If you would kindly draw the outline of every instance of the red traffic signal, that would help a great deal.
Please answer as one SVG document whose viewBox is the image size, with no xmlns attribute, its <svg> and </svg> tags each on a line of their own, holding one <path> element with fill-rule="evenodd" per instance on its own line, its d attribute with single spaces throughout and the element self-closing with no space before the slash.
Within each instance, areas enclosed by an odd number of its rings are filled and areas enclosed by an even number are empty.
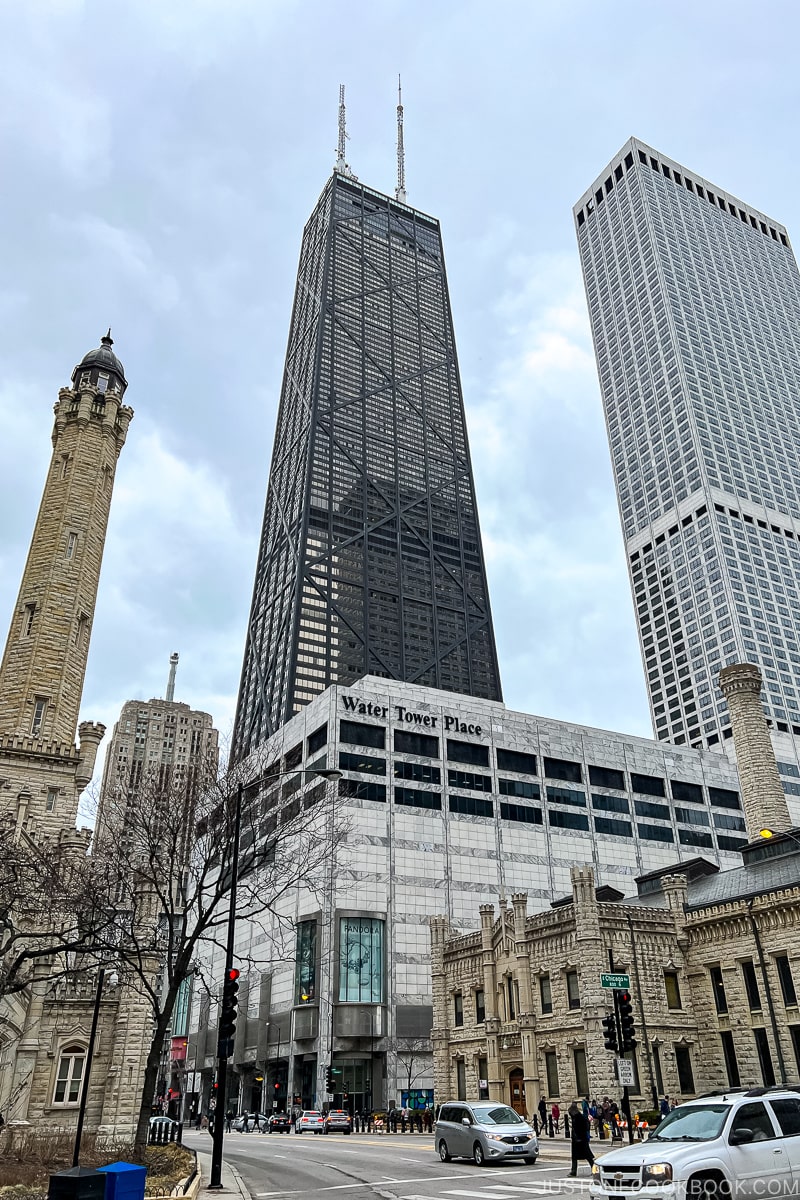
<svg viewBox="0 0 800 1200">
<path fill-rule="evenodd" d="M 225 978 L 226 981 L 233 982 L 237 980 L 240 976 L 240 971 L 235 968 L 231 968 L 226 971 Z"/>
</svg>

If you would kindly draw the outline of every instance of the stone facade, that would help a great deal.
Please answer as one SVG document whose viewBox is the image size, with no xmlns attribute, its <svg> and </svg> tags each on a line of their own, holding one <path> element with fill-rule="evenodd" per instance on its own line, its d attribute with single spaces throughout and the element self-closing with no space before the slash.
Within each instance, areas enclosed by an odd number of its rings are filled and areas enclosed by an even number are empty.
<svg viewBox="0 0 800 1200">
<path fill-rule="evenodd" d="M 434 1020 L 433 1039 L 436 1099 L 478 1097 L 481 1077 L 486 1079 L 490 1098 L 514 1103 L 514 1081 L 521 1080 L 525 1090 L 519 1108 L 532 1116 L 541 1097 L 563 1108 L 578 1097 L 619 1096 L 611 1053 L 604 1048 L 601 1020 L 612 1009 L 611 992 L 600 985 L 601 972 L 612 970 L 629 973 L 637 1033 L 635 1107 L 651 1107 L 654 1093 L 685 1098 L 720 1087 L 795 1082 L 800 1078 L 800 1010 L 796 990 L 800 985 L 800 843 L 794 835 L 746 850 L 744 866 L 723 872 L 700 860 L 641 877 L 637 898 L 609 898 L 609 889 L 597 888 L 590 867 L 573 868 L 572 894 L 546 912 L 529 916 L 524 894 L 502 902 L 497 917 L 493 905 L 480 906 L 481 931 L 457 935 L 443 917 L 431 919 Z"/>
<path fill-rule="evenodd" d="M 753 839 L 758 836 L 762 827 L 775 832 L 785 831 L 791 824 L 782 782 L 779 773 L 762 704 L 762 676 L 758 667 L 750 663 L 736 663 L 723 668 L 719 676 L 719 685 L 729 707 L 735 752 L 742 783 L 742 798 L 748 832 Z"/>
<path fill-rule="evenodd" d="M 112 351 L 110 334 L 74 368 L 71 387 L 62 389 L 55 407 L 52 457 L 0 671 L 0 814 L 11 818 L 15 838 L 43 849 L 55 843 L 80 856 L 88 851 L 89 831 L 76 829 L 79 796 L 91 779 L 104 725 L 78 719 L 116 466 L 134 412 L 122 401 L 127 386 L 122 365 Z M 0 1109 L 9 1125 L 74 1126 L 97 988 L 96 973 L 58 978 L 55 964 L 41 959 L 27 990 L 0 999 Z M 142 1048 L 151 1024 L 148 1005 L 134 990 L 107 977 L 100 999 L 100 1016 L 87 1105 L 87 1127 L 119 1135 L 133 1130 L 143 1074 Z"/>
</svg>

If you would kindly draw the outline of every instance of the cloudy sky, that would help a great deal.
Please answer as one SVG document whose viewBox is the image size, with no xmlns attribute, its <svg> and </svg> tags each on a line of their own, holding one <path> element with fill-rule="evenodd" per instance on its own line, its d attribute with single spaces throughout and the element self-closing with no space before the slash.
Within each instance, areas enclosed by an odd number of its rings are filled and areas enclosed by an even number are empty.
<svg viewBox="0 0 800 1200">
<path fill-rule="evenodd" d="M 797 139 L 799 11 L 791 1 L 677 0 L 546 3 L 542 0 L 336 0 L 28 0 L 0 6 L 0 611 L 3 633 L 14 601 L 49 457 L 52 404 L 77 362 L 111 324 L 136 414 L 117 476 L 82 713 L 112 725 L 124 700 L 163 695 L 171 650 L 181 652 L 177 697 L 211 712 L 225 737 L 233 717 L 302 227 L 334 163 L 339 82 L 347 84 L 349 164 L 370 187 L 392 191 L 397 72 L 403 75 L 409 201 L 442 221 L 505 697 L 514 708 L 648 736 L 649 721 L 570 208 L 626 139 L 634 134 L 788 225 L 800 237 Z"/>
</svg>

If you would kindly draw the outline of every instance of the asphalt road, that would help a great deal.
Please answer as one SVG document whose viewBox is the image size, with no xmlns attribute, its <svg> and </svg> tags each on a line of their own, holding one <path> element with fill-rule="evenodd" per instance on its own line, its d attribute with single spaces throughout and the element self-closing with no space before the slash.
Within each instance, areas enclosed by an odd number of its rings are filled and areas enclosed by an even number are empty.
<svg viewBox="0 0 800 1200">
<path fill-rule="evenodd" d="M 364 1134 L 317 1136 L 235 1134 L 225 1136 L 225 1157 L 240 1173 L 254 1200 L 282 1200 L 319 1197 L 328 1200 L 523 1200 L 527 1197 L 578 1197 L 588 1186 L 589 1168 L 581 1163 L 577 1181 L 566 1178 L 569 1169 L 568 1146 L 549 1147 L 545 1141 L 539 1161 L 533 1166 L 512 1162 L 479 1168 L 466 1161 L 440 1162 L 431 1135 L 388 1136 Z M 183 1137 L 186 1144 L 209 1154 L 211 1141 L 207 1134 L 189 1133 Z"/>
</svg>

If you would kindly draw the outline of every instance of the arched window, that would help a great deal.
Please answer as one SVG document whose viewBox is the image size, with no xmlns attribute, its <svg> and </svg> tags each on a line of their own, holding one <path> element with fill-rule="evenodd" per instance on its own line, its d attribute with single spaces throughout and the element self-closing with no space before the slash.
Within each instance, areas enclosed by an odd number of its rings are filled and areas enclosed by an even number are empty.
<svg viewBox="0 0 800 1200">
<path fill-rule="evenodd" d="M 66 1105 L 79 1103 L 81 1088 L 86 1062 L 86 1047 L 75 1044 L 71 1044 L 62 1050 L 59 1060 L 53 1099 L 53 1103 Z"/>
</svg>

